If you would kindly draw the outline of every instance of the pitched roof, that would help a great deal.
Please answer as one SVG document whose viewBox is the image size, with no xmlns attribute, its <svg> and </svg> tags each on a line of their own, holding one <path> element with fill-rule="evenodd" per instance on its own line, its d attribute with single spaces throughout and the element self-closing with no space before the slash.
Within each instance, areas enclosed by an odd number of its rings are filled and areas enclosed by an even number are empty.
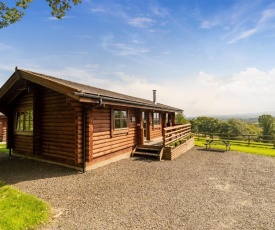
<svg viewBox="0 0 275 230">
<path fill-rule="evenodd" d="M 4 86 L 10 81 L 10 79 L 15 75 L 22 79 L 22 78 L 35 83 L 58 91 L 81 101 L 86 101 L 80 99 L 87 98 L 91 98 L 95 99 L 102 98 L 105 104 L 107 103 L 110 104 L 115 103 L 127 104 L 128 106 L 132 105 L 154 109 L 162 110 L 165 111 L 182 112 L 182 110 L 177 108 L 158 103 L 157 104 L 152 101 L 115 92 L 95 87 L 86 85 L 71 81 L 42 74 L 34 72 L 27 70 L 20 69 L 16 69 L 15 73 L 12 76 L 4 85 L 0 90 L 0 100 L 1 98 L 1 93 L 3 94 L 5 92 L 1 92 L 3 88 L 8 88 Z"/>
</svg>

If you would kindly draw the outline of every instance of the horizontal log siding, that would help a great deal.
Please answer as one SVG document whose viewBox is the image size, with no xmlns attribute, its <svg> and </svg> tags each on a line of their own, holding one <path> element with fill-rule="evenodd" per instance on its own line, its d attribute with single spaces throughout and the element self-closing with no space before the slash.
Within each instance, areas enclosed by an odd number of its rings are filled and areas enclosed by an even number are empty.
<svg viewBox="0 0 275 230">
<path fill-rule="evenodd" d="M 15 135 L 14 138 L 14 144 L 13 153 L 23 155 L 29 156 L 33 154 L 33 136 L 31 135 Z"/>
<path fill-rule="evenodd" d="M 40 125 L 41 131 L 40 130 L 41 140 L 41 153 L 42 157 L 51 160 L 63 163 L 74 165 L 75 163 L 80 161 L 81 156 L 77 156 L 81 151 L 81 143 L 78 139 L 77 135 L 81 132 L 81 117 L 78 117 L 76 112 L 74 108 L 67 102 L 66 96 L 54 91 L 48 89 L 44 89 L 41 104 L 41 121 Z"/>
<path fill-rule="evenodd" d="M 103 160 L 110 158 L 110 157 L 115 156 L 131 151 L 133 147 L 137 144 L 137 126 L 135 120 L 133 123 L 131 120 L 132 117 L 136 117 L 137 113 L 136 109 L 128 109 L 129 115 L 129 126 L 128 133 L 115 134 L 111 137 L 111 107 L 107 107 L 103 109 L 94 109 L 91 114 L 92 118 L 93 126 L 93 162 L 98 162 L 100 157 Z"/>
<path fill-rule="evenodd" d="M 28 156 L 33 154 L 33 135 L 15 134 L 14 134 L 13 147 L 13 153 L 23 155 L 28 155 Z M 20 109 L 29 108 L 29 109 L 33 108 L 33 92 L 31 91 L 27 92 L 26 92 L 16 101 L 15 106 L 15 111 L 13 112 L 20 111 Z M 12 120 L 13 124 L 15 123 L 14 119 L 13 121 Z M 14 133 L 12 130 L 9 130 L 13 133 Z"/>
</svg>

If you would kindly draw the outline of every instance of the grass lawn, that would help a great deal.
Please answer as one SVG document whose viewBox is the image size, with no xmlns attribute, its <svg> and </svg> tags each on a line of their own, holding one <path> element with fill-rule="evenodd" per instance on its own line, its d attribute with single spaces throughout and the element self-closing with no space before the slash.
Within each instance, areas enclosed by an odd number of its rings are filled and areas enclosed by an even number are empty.
<svg viewBox="0 0 275 230">
<path fill-rule="evenodd" d="M 41 200 L 31 195 L 22 192 L 16 189 L 11 186 L 7 185 L 0 181 L 0 230 L 13 230 L 30 229 L 34 229 L 40 225 L 48 221 L 50 214 L 50 209 L 48 204 Z"/>
<path fill-rule="evenodd" d="M 9 153 L 9 149 L 6 149 L 6 144 L 0 144 L 0 152 L 5 153 Z"/>
<path fill-rule="evenodd" d="M 260 155 L 271 156 L 275 157 L 275 148 L 272 146 L 274 145 L 266 144 L 267 145 L 263 144 L 260 145 L 256 143 L 251 143 L 250 147 L 247 143 L 241 142 L 235 142 L 233 141 L 229 143 L 231 144 L 230 149 L 231 150 L 241 152 L 256 154 Z M 200 138 L 200 140 L 197 140 L 197 138 L 195 138 L 195 145 L 197 146 L 201 146 L 205 147 L 206 140 L 204 138 Z M 223 144 L 219 144 L 213 143 L 212 145 L 211 143 L 211 148 L 216 149 L 225 149 L 225 145 Z"/>
</svg>

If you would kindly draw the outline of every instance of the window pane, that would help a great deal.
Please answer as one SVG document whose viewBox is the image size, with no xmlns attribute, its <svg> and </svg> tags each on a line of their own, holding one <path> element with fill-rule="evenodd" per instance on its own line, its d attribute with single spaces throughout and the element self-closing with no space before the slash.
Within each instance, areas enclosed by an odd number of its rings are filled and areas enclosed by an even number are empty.
<svg viewBox="0 0 275 230">
<path fill-rule="evenodd" d="M 24 126 L 23 128 L 24 124 L 24 112 L 19 112 L 19 114 L 18 112 L 19 116 L 18 120 L 19 118 L 19 123 L 18 130 L 23 131 Z"/>
<path fill-rule="evenodd" d="M 127 116 L 127 112 L 125 111 L 121 111 L 121 118 L 126 118 Z"/>
<path fill-rule="evenodd" d="M 115 119 L 114 123 L 115 129 L 119 129 L 120 127 L 120 120 L 119 119 Z"/>
<path fill-rule="evenodd" d="M 126 128 L 127 126 L 127 120 L 125 119 L 121 119 L 121 128 Z"/>
<path fill-rule="evenodd" d="M 19 112 L 17 112 L 16 115 L 16 130 L 20 130 L 21 116 L 20 118 L 21 113 Z"/>
<path fill-rule="evenodd" d="M 29 126 L 30 128 L 29 123 L 29 111 L 26 111 L 25 114 L 25 126 L 24 130 L 29 131 Z"/>
<path fill-rule="evenodd" d="M 114 110 L 114 117 L 116 118 L 120 118 L 120 111 L 118 110 Z"/>
<path fill-rule="evenodd" d="M 30 112 L 29 116 L 30 118 L 30 129 L 28 130 L 33 131 L 33 111 L 32 110 L 28 112 Z"/>
</svg>

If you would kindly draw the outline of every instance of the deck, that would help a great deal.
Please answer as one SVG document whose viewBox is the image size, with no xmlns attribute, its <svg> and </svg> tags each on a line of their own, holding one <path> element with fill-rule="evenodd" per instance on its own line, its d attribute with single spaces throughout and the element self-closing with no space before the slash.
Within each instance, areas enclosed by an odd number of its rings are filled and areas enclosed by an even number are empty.
<svg viewBox="0 0 275 230">
<path fill-rule="evenodd" d="M 152 140 L 146 140 L 144 141 L 144 145 L 160 146 L 164 145 L 163 144 L 163 137 L 159 137 Z"/>
</svg>

